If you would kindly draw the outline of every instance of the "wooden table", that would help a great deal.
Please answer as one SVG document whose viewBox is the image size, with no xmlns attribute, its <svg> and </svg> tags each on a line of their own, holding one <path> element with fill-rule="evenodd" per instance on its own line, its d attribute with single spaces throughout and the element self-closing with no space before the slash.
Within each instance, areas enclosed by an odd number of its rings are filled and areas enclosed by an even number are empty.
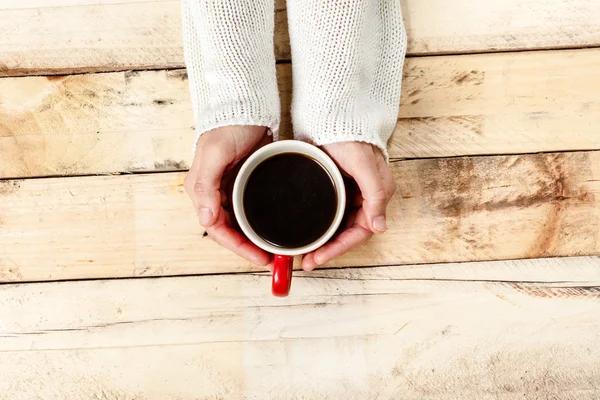
<svg viewBox="0 0 600 400">
<path fill-rule="evenodd" d="M 312 273 L 296 272 L 292 295 L 282 300 L 269 295 L 269 275 L 203 238 L 181 184 L 190 161 L 194 127 L 181 46 L 179 1 L 127 0 L 0 0 L 0 383 L 0 399 L 567 399 L 600 399 L 600 35 L 600 3 L 596 0 L 508 0 L 486 3 L 476 0 L 401 0 L 410 41 L 399 118 L 389 149 L 399 190 L 390 207 L 389 232 Z M 284 0 L 276 0 L 276 47 L 285 132 L 291 132 L 289 110 L 292 86 Z"/>
</svg>

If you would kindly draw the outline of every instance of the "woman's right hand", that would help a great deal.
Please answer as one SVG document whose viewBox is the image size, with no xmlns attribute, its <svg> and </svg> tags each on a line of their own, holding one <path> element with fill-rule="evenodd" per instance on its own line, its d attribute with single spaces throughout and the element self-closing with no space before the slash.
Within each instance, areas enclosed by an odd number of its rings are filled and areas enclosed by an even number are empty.
<svg viewBox="0 0 600 400">
<path fill-rule="evenodd" d="M 210 237 L 217 243 L 255 264 L 266 266 L 272 261 L 270 255 L 252 243 L 234 228 L 235 220 L 232 210 L 230 198 L 234 181 L 241 161 L 259 148 L 271 142 L 271 136 L 267 134 L 267 128 L 258 126 L 227 126 L 212 130 L 203 134 L 198 141 L 193 162 L 184 182 L 185 189 L 192 201 L 199 219 L 199 223 L 203 226 Z"/>
</svg>

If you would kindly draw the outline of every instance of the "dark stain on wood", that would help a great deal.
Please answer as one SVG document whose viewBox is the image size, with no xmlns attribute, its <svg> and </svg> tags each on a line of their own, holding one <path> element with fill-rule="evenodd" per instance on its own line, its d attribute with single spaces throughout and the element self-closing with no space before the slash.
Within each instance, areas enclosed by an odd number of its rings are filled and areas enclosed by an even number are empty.
<svg viewBox="0 0 600 400">
<path fill-rule="evenodd" d="M 468 205 L 462 195 L 469 193 L 475 177 L 473 159 L 466 157 L 461 158 L 437 160 L 434 159 L 425 161 L 421 163 L 421 174 L 424 193 L 426 198 L 430 198 L 437 206 L 444 216 L 451 217 L 457 217 L 463 214 L 466 206 Z M 448 198 L 451 193 L 457 194 Z"/>
<path fill-rule="evenodd" d="M 458 158 L 447 164 L 447 173 L 453 177 L 453 188 L 459 193 L 468 193 L 472 192 L 472 188 L 475 178 L 473 160 L 469 158 Z M 440 204 L 439 209 L 443 216 L 453 218 L 447 224 L 448 235 L 452 237 L 458 237 L 461 233 L 463 212 L 469 207 L 467 197 L 463 196 L 457 196 L 450 199 L 448 203 L 444 204 Z"/>
<path fill-rule="evenodd" d="M 167 78 L 178 79 L 182 81 L 187 81 L 188 79 L 188 74 L 186 70 L 185 69 L 181 69 L 179 70 L 171 70 L 167 71 Z"/>
<path fill-rule="evenodd" d="M 94 98 L 98 97 L 95 91 L 89 89 L 85 89 L 83 93 L 85 94 L 83 95 L 90 97 L 90 98 Z"/>
<path fill-rule="evenodd" d="M 153 103 L 160 106 L 171 105 L 175 103 L 175 101 L 171 99 L 155 99 L 154 98 Z"/>
<path fill-rule="evenodd" d="M 139 72 L 137 71 L 126 71 L 124 74 L 124 78 L 126 83 L 129 83 L 132 79 L 133 78 L 139 76 Z"/>
<path fill-rule="evenodd" d="M 524 249 L 524 257 L 541 257 L 561 254 L 559 246 L 563 246 L 570 231 L 579 229 L 570 222 L 564 226 L 565 211 L 584 205 L 595 204 L 595 196 L 581 184 L 580 179 L 586 176 L 585 168 L 590 164 L 589 155 L 584 153 L 572 154 L 546 154 L 502 157 L 471 158 L 467 157 L 450 159 L 419 161 L 419 169 L 423 197 L 443 218 L 443 237 L 432 237 L 426 245 L 436 247 L 437 242 L 460 240 L 473 249 L 493 243 L 494 235 L 490 228 L 485 234 L 470 235 L 463 222 L 466 217 L 475 213 L 496 213 L 514 209 L 529 209 L 543 207 L 546 214 L 545 220 L 538 221 L 541 227 L 540 232 L 529 249 Z M 581 240 L 586 240 L 585 236 L 595 235 L 581 235 Z M 578 248 L 584 245 L 579 243 Z"/>
<path fill-rule="evenodd" d="M 455 73 L 452 79 L 452 82 L 457 85 L 463 85 L 469 83 L 477 86 L 482 84 L 484 80 L 485 76 L 485 71 L 470 70 L 472 71 L 461 72 Z"/>
<path fill-rule="evenodd" d="M 162 162 L 155 162 L 154 165 L 155 169 L 160 170 L 184 170 L 189 168 L 186 162 L 182 160 L 178 162 L 174 160 L 170 159 L 167 159 Z"/>
<path fill-rule="evenodd" d="M 542 286 L 534 284 L 518 283 L 506 283 L 520 293 L 533 297 L 542 298 L 563 298 L 567 299 L 572 298 L 587 298 L 600 299 L 600 286 L 574 286 L 560 287 Z"/>
<path fill-rule="evenodd" d="M 0 181 L 0 196 L 7 195 L 8 195 L 16 191 L 21 188 L 21 181 L 17 180 L 7 180 L 5 181 Z"/>
<path fill-rule="evenodd" d="M 417 100 L 413 100 L 411 103 L 411 105 L 415 105 L 419 103 L 420 101 L 420 99 L 415 99 Z"/>
<path fill-rule="evenodd" d="M 420 92 L 421 94 L 421 90 L 420 89 L 416 89 L 414 90 L 409 93 L 409 97 L 413 97 L 419 94 Z"/>
<path fill-rule="evenodd" d="M 484 117 L 476 115 L 460 115 L 456 116 L 432 117 L 422 117 L 402 118 L 398 120 L 398 128 L 401 132 L 404 130 L 414 131 L 435 129 L 435 132 L 459 135 L 468 132 L 478 135 L 483 135 L 484 127 Z M 416 104 L 414 101 L 410 104 Z"/>
<path fill-rule="evenodd" d="M 424 77 L 426 73 L 424 69 L 420 67 L 418 63 L 416 63 L 410 67 L 407 71 L 406 76 L 409 77 Z"/>
<path fill-rule="evenodd" d="M 520 164 L 522 159 L 526 158 L 535 165 L 541 174 L 541 178 L 537 182 L 538 188 L 535 192 L 528 194 L 521 194 L 514 197 L 479 203 L 455 197 L 439 207 L 444 216 L 456 216 L 462 214 L 483 211 L 493 212 L 513 208 L 526 208 L 549 204 L 557 204 L 570 201 L 582 203 L 593 203 L 595 199 L 592 193 L 573 189 L 563 169 L 560 155 L 535 155 L 533 156 L 520 156 L 510 165 L 504 168 L 514 168 Z M 484 184 L 490 183 L 483 181 L 473 173 L 474 164 L 472 158 L 459 158 L 441 161 L 442 165 L 439 172 L 439 176 L 444 176 L 449 180 L 444 183 L 444 190 L 452 189 L 457 195 L 465 195 L 470 197 L 483 189 Z M 426 187 L 428 192 L 436 190 L 439 183 L 435 177 Z M 502 167 L 498 167 L 498 174 L 502 173 Z M 473 187 L 474 180 L 479 182 Z"/>
</svg>

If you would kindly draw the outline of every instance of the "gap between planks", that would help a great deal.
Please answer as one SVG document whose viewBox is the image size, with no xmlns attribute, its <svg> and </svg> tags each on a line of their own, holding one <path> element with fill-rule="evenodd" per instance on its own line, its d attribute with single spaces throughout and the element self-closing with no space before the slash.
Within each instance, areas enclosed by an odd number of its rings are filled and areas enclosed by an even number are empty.
<svg viewBox="0 0 600 400">
<path fill-rule="evenodd" d="M 307 279 L 366 280 L 373 280 L 371 278 L 355 276 L 369 276 L 366 270 L 374 268 L 396 268 L 403 269 L 425 268 L 433 270 L 447 267 L 455 267 L 463 265 L 470 267 L 474 266 L 487 267 L 498 265 L 521 264 L 541 262 L 546 262 L 551 265 L 558 264 L 567 260 L 577 263 L 597 264 L 599 269 L 599 282 L 600 280 L 600 256 L 585 256 L 568 258 L 560 257 L 511 259 L 505 260 L 473 261 L 460 261 L 440 263 L 413 263 L 389 265 L 383 264 L 332 267 L 322 266 L 308 273 L 297 266 L 294 269 L 294 279 Z M 136 276 L 75 278 L 67 280 L 20 281 L 14 282 L 0 282 L 0 287 L 8 285 L 22 285 L 67 282 L 80 282 L 126 280 L 188 278 L 210 277 L 217 276 L 233 276 L 252 275 L 264 277 L 273 275 L 268 270 L 263 271 L 233 271 L 181 274 L 158 276 Z M 542 280 L 512 279 L 443 278 L 432 276 L 430 277 L 414 277 L 386 278 L 386 280 L 413 281 L 460 282 L 509 283 L 540 284 L 562 284 L 566 287 L 584 287 L 571 280 Z M 351 271 L 348 274 L 345 270 Z"/>
<path fill-rule="evenodd" d="M 80 178 L 91 177 L 114 176 L 141 175 L 146 175 L 163 174 L 177 172 L 187 172 L 189 168 L 174 168 L 174 169 L 139 171 L 126 171 L 110 173 L 103 173 L 68 175 L 50 175 L 30 176 L 14 178 L 6 177 L 0 177 L 0 181 L 20 181 L 32 179 L 59 179 Z M 516 156 L 522 156 L 534 154 L 548 154 L 579 153 L 589 151 L 589 150 L 582 149 L 578 150 L 547 151 L 528 153 L 505 153 L 478 155 L 459 155 L 444 157 L 423 157 L 413 158 L 409 157 L 403 158 L 394 158 L 390 157 L 389 164 L 394 164 L 406 161 L 430 160 L 470 158 L 491 157 Z"/>
<path fill-rule="evenodd" d="M 0 75 L 0 79 L 5 78 L 44 77 L 49 76 L 60 77 L 95 74 L 100 74 L 124 72 L 168 71 L 180 70 L 186 68 L 185 64 L 181 64 L 167 67 L 163 66 L 132 66 L 104 68 L 92 67 L 84 69 L 64 69 L 56 68 L 48 70 L 38 70 L 24 71 L 21 73 L 10 74 L 10 70 L 7 74 Z M 454 57 L 512 53 L 516 54 L 521 53 L 530 53 L 560 51 L 571 51 L 600 49 L 600 45 L 592 45 L 590 46 L 561 46 L 541 48 L 499 49 L 492 49 L 485 51 L 442 52 L 434 53 L 411 54 L 406 56 L 406 60 L 430 57 L 445 57 L 450 56 Z M 292 65 L 293 59 L 280 59 L 276 61 L 276 65 Z"/>
</svg>

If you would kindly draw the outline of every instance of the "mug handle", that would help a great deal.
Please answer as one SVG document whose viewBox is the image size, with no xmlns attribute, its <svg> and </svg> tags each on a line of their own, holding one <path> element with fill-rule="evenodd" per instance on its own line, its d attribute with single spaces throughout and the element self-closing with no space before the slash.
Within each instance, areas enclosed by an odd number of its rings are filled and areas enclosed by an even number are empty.
<svg viewBox="0 0 600 400">
<path fill-rule="evenodd" d="M 272 294 L 278 297 L 286 297 L 289 293 L 291 285 L 293 266 L 293 257 L 281 255 L 274 255 L 274 265 L 272 279 Z"/>
</svg>

